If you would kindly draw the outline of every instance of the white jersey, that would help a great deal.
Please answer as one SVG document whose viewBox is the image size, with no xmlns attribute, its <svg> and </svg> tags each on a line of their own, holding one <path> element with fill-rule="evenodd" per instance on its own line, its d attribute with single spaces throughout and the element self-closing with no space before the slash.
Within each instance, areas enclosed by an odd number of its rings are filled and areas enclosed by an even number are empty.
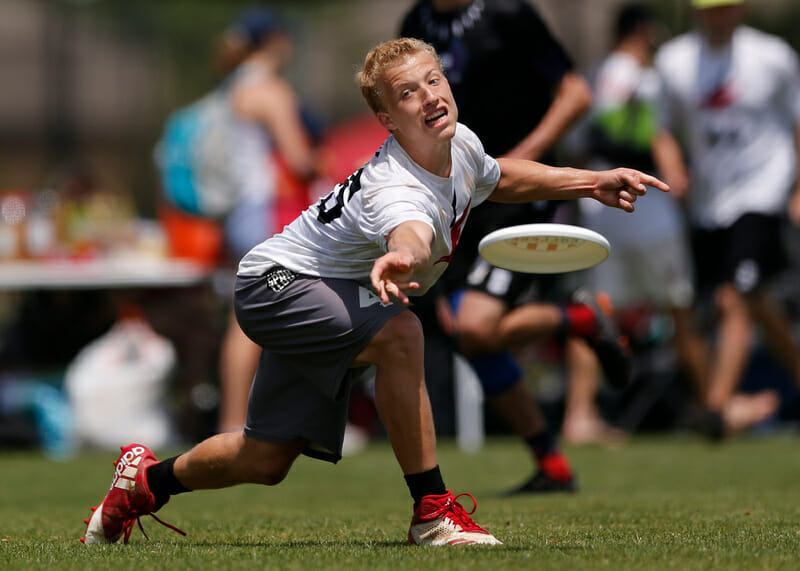
<svg viewBox="0 0 800 571">
<path fill-rule="evenodd" d="M 659 122 L 685 142 L 691 170 L 689 210 L 695 225 L 709 229 L 727 227 L 746 213 L 780 214 L 797 175 L 794 129 L 800 122 L 800 67 L 797 56 L 784 40 L 741 25 L 735 32 L 731 43 L 724 49 L 712 50 L 698 32 L 689 32 L 666 43 L 657 53 L 655 63 L 663 82 Z"/>
<path fill-rule="evenodd" d="M 252 249 L 240 262 L 238 274 L 242 276 L 260 275 L 275 264 L 306 275 L 367 281 L 375 260 L 387 252 L 387 235 L 400 224 L 409 221 L 423 222 L 433 229 L 431 264 L 413 277 L 421 286 L 413 295 L 421 295 L 435 283 L 447 267 L 469 211 L 487 199 L 499 181 L 500 171 L 497 161 L 486 155 L 477 135 L 459 123 L 451 147 L 452 163 L 451 174 L 446 179 L 431 173 L 415 163 L 393 136 L 389 137 L 370 161 L 316 204 L 311 206 L 281 232 Z"/>
</svg>

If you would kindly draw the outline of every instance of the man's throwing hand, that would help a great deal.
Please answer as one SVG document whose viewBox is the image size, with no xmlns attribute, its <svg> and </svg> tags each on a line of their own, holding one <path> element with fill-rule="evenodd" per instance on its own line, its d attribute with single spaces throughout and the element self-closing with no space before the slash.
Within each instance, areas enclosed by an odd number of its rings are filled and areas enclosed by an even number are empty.
<svg viewBox="0 0 800 571">
<path fill-rule="evenodd" d="M 633 169 L 625 168 L 619 168 L 612 170 L 598 172 L 597 189 L 592 193 L 591 197 L 605 205 L 622 209 L 628 212 L 634 212 L 633 204 L 639 196 L 646 194 L 646 186 L 651 186 L 665 192 L 669 191 L 669 186 L 658 178 Z"/>
<path fill-rule="evenodd" d="M 390 295 L 406 305 L 411 302 L 404 291 L 417 289 L 420 287 L 418 282 L 410 281 L 413 274 L 414 258 L 409 252 L 391 251 L 375 260 L 370 276 L 371 283 L 384 304 L 391 302 Z"/>
</svg>

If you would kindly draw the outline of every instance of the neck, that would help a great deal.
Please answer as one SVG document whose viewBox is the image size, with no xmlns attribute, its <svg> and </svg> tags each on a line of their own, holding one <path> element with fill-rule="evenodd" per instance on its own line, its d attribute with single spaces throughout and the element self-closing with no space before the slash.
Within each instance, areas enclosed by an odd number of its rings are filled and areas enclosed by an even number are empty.
<svg viewBox="0 0 800 571">
<path fill-rule="evenodd" d="M 725 48 L 731 43 L 733 32 L 729 33 L 721 34 L 706 34 L 705 38 L 708 45 L 712 50 L 720 50 Z"/>
<path fill-rule="evenodd" d="M 641 66 L 649 65 L 652 59 L 652 53 L 649 44 L 634 38 L 623 40 L 617 46 L 616 51 L 626 54 L 634 58 Z"/>
<path fill-rule="evenodd" d="M 413 161 L 427 171 L 442 178 L 446 178 L 450 176 L 452 163 L 451 152 L 451 143 L 449 140 L 443 143 L 438 143 L 432 147 L 428 144 L 423 147 L 417 146 L 395 134 L 397 140 Z"/>
<path fill-rule="evenodd" d="M 271 57 L 271 55 L 262 51 L 257 51 L 250 56 L 247 61 L 256 64 L 261 68 L 272 73 L 277 73 L 279 68 L 278 63 L 275 58 Z"/>
</svg>

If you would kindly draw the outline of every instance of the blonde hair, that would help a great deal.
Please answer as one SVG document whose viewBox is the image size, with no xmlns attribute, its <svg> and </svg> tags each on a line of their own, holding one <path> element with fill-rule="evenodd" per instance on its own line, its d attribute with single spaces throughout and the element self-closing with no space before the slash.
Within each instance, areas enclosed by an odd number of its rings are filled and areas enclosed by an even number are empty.
<svg viewBox="0 0 800 571">
<path fill-rule="evenodd" d="M 369 106 L 374 113 L 385 111 L 380 84 L 381 79 L 386 69 L 395 65 L 408 56 L 422 52 L 432 56 L 442 71 L 442 64 L 433 46 L 423 41 L 412 38 L 399 38 L 382 43 L 370 50 L 366 57 L 362 69 L 356 73 L 356 80 L 363 96 Z"/>
</svg>

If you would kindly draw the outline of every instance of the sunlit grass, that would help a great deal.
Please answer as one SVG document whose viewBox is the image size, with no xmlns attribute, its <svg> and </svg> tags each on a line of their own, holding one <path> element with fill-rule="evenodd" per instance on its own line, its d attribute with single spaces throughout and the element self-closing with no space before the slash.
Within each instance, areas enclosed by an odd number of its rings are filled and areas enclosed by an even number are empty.
<svg viewBox="0 0 800 571">
<path fill-rule="evenodd" d="M 138 567 L 172 569 L 290 569 L 327 568 L 394 569 L 420 568 L 455 569 L 501 568 L 576 569 L 796 569 L 800 563 L 800 454 L 793 436 L 739 440 L 715 447 L 700 440 L 673 437 L 639 438 L 620 450 L 593 448 L 567 450 L 578 473 L 581 490 L 576 494 L 508 499 L 496 495 L 527 477 L 532 469 L 523 447 L 513 439 L 495 438 L 479 454 L 465 455 L 448 442 L 441 443 L 440 462 L 448 485 L 456 492 L 469 491 L 479 499 L 475 519 L 505 542 L 502 547 L 416 548 L 404 543 L 412 508 L 406 487 L 387 444 L 381 441 L 359 455 L 345 459 L 337 466 L 302 458 L 284 483 L 274 488 L 249 486 L 177 496 L 158 515 L 190 533 L 183 538 L 148 518 L 142 519 L 151 540 L 134 530 L 130 544 L 86 547 L 79 542 L 90 506 L 99 501 L 110 483 L 114 452 L 88 453 L 68 462 L 54 463 L 34 453 L 0 453 L 0 567 L 26 569 L 101 569 Z"/>
</svg>

